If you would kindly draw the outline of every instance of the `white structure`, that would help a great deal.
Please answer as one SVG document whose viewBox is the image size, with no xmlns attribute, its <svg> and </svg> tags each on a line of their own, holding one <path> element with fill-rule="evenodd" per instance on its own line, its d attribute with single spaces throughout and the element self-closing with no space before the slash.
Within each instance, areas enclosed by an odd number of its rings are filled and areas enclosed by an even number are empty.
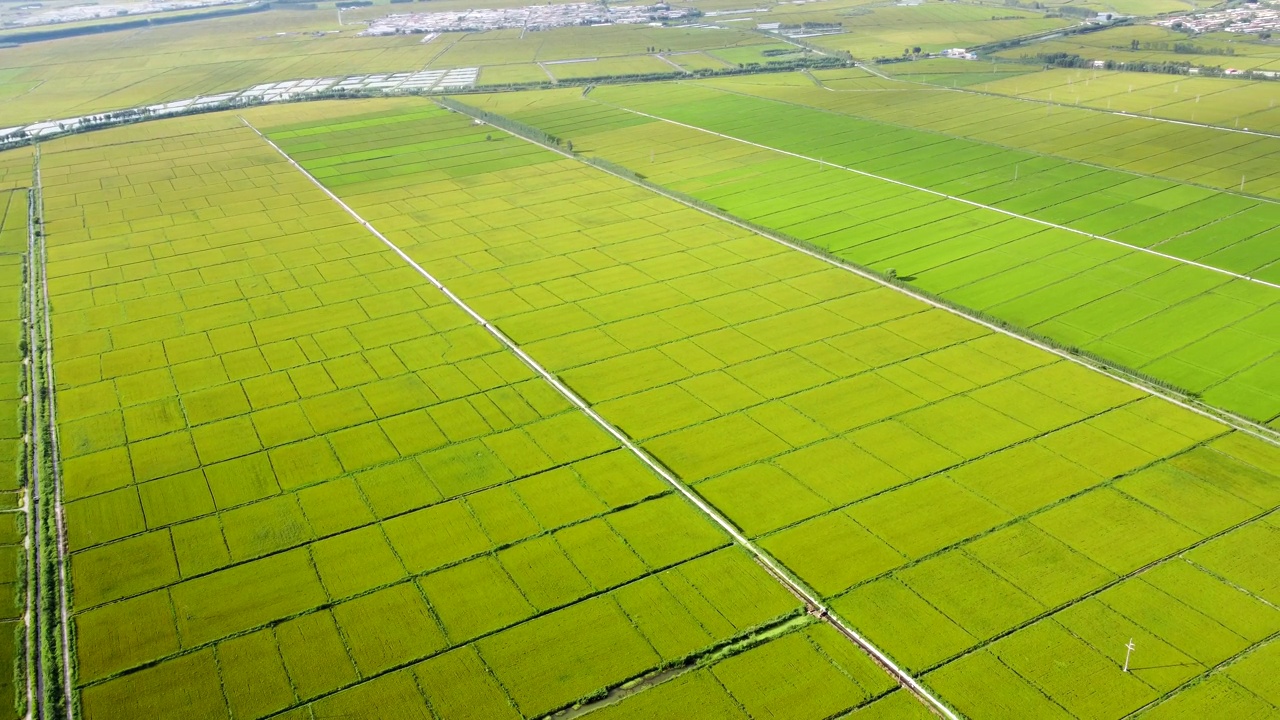
<svg viewBox="0 0 1280 720">
<path fill-rule="evenodd" d="M 492 9 L 483 9 L 407 14 L 393 14 L 370 22 L 368 28 L 362 35 L 383 35 L 452 32 L 472 32 L 508 28 L 535 30 L 559 27 L 622 24 L 645 24 L 689 17 L 693 12 L 680 8 L 672 9 L 667 4 L 643 5 L 608 5 L 593 3 L 568 3 Z"/>
</svg>

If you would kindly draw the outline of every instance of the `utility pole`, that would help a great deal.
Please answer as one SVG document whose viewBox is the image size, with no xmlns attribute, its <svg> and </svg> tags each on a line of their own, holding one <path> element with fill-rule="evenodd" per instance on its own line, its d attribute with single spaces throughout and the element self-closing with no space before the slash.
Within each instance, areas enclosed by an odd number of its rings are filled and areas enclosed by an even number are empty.
<svg viewBox="0 0 1280 720">
<path fill-rule="evenodd" d="M 1126 646 L 1127 649 L 1125 662 L 1124 665 L 1124 672 L 1129 673 L 1129 665 L 1131 654 L 1135 647 L 1132 637 Z"/>
</svg>

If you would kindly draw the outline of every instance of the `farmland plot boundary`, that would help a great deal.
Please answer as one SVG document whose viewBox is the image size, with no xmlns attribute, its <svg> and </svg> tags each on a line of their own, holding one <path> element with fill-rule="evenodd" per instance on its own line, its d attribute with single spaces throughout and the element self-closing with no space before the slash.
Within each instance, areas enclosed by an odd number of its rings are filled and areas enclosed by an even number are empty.
<svg viewBox="0 0 1280 720">
<path fill-rule="evenodd" d="M 1280 437 L 1270 428 L 1219 408 L 1191 402 L 1186 391 L 1153 377 L 1120 366 L 1086 351 L 1065 350 L 1047 338 L 1033 337 L 1026 331 L 923 291 L 889 280 L 884 276 L 780 233 L 740 219 L 733 215 L 636 176 L 634 172 L 605 160 L 577 155 L 547 141 L 548 136 L 539 130 L 502 116 L 475 108 L 451 98 L 442 98 L 436 101 L 441 106 L 470 116 L 481 122 L 514 135 L 566 157 L 582 162 L 606 173 L 640 186 L 690 208 L 721 220 L 885 287 L 898 291 L 933 307 L 977 323 L 990 330 L 1026 343 L 1205 417 L 1220 422 L 1273 445 L 1280 446 Z M 690 129 L 718 134 L 687 125 Z M 654 118 L 681 125 L 677 122 Z"/>
<path fill-rule="evenodd" d="M 1270 204 L 1280 204 L 1280 200 L 1272 197 L 1236 191 L 1229 187 L 1222 187 L 1168 177 L 1159 174 L 1143 172 L 1129 168 L 1113 166 L 1091 161 L 1072 158 L 1052 152 L 1005 144 L 984 139 L 976 142 L 1013 151 L 1066 162 L 1070 164 L 1094 168 L 1102 171 L 1122 173 L 1137 178 L 1148 178 L 1203 188 L 1228 195 Z M 754 100 L 765 99 L 809 111 L 815 110 L 846 118 L 852 118 L 949 139 L 967 139 L 962 135 L 954 135 L 926 126 L 915 126 L 882 118 L 865 117 L 818 105 L 809 105 L 799 102 L 766 95 L 757 95 L 727 87 L 711 85 L 698 85 L 698 87 L 710 87 L 720 92 Z M 864 90 L 844 90 L 828 87 L 822 79 L 814 75 L 806 69 L 803 74 L 823 90 L 836 93 L 895 92 L 916 92 L 915 88 Z M 959 88 L 937 86 L 880 75 L 886 80 L 897 82 L 909 82 L 929 90 L 952 90 L 963 91 Z M 979 93 L 1003 99 L 1027 100 L 1044 103 L 1034 98 L 1011 97 L 994 93 Z M 1115 110 L 1114 114 L 1135 119 L 1159 119 Z M 1056 107 L 1092 110 L 1097 109 L 1058 103 L 1047 103 Z M 1231 130 L 1222 127 L 1192 123 L 1183 123 L 1206 129 Z M 1264 137 L 1280 139 L 1280 135 L 1261 133 Z M 1260 134 L 1246 130 L 1248 134 Z M 680 84 L 688 81 L 676 80 Z"/>
<path fill-rule="evenodd" d="M 772 152 L 895 185 L 943 199 L 959 202 L 979 209 L 991 211 L 1010 217 L 1112 244 L 1131 250 L 1144 253 L 1180 264 L 1191 266 L 1280 290 L 1280 283 L 1275 283 L 1210 265 L 1164 253 L 1155 250 L 1025 215 L 946 193 L 795 152 L 785 150 L 721 133 L 698 126 L 684 123 L 660 116 L 598 100 L 592 99 L 593 102 L 651 119 L 729 140 Z"/>
<path fill-rule="evenodd" d="M 388 697 L 384 688 L 412 687 L 420 674 L 449 664 L 460 654 L 497 678 L 475 697 L 514 707 L 532 719 L 590 699 L 659 668 L 701 661 L 704 652 L 761 631 L 784 617 L 808 622 L 804 630 L 763 647 L 734 654 L 696 674 L 700 684 L 744 662 L 776 657 L 778 646 L 801 649 L 833 681 L 819 695 L 844 709 L 854 708 L 898 687 L 827 624 L 812 622 L 804 607 L 745 552 L 231 116 L 205 136 L 109 151 L 129 169 L 102 175 L 121 175 L 139 187 L 150 175 L 133 175 L 150 157 L 170 153 L 189 157 L 188 165 L 227 160 L 226 178 L 242 167 L 266 167 L 257 187 L 269 187 L 307 207 L 306 229 L 289 235 L 299 244 L 344 256 L 343 274 L 360 284 L 368 316 L 399 316 L 411 327 L 392 336 L 380 322 L 354 329 L 365 344 L 334 345 L 334 333 L 312 325 L 310 336 L 296 333 L 321 316 L 326 326 L 355 327 L 349 316 L 323 310 L 255 326 L 265 347 L 273 331 L 294 333 L 326 347 L 325 372 L 340 382 L 355 375 L 326 361 L 360 353 L 388 376 L 423 372 L 424 384 L 390 385 L 363 374 L 370 404 L 409 423 L 412 445 L 345 454 L 347 464 L 324 467 L 333 480 L 290 473 L 289 465 L 263 463 L 261 478 L 275 470 L 281 480 L 264 494 L 273 498 L 220 495 L 226 502 L 184 510 L 179 523 L 159 513 L 113 528 L 116 496 L 75 483 L 122 475 L 88 473 L 72 462 L 77 456 L 74 390 L 59 397 L 82 709 L 85 718 L 225 717 L 224 700 L 237 716 L 318 716 L 349 707 L 354 698 Z M 81 210 L 71 193 L 82 155 L 48 153 L 46 192 L 52 324 L 58 339 L 74 334 L 78 311 L 62 283 L 76 246 L 68 231 Z M 420 402 L 430 409 L 459 400 L 478 410 L 484 391 L 504 416 L 467 427 L 458 402 L 444 411 L 408 416 L 388 403 Z M 293 268 L 336 266 L 308 257 L 289 256 L 286 242 L 232 243 Z M 186 641 L 115 659 L 144 643 L 131 639 L 169 620 Z M 113 573 L 147 565 L 147 557 L 175 557 L 182 576 L 149 571 L 143 582 L 116 583 Z M 276 659 L 278 674 L 251 673 L 248 678 L 230 658 L 247 646 Z M 280 700 L 242 713 L 245 684 L 276 682 Z M 335 432 L 307 445 L 263 440 L 315 456 L 352 448 Z M 293 630 L 325 625 L 334 655 L 311 652 Z M 448 366 L 475 372 L 467 387 L 427 383 Z M 411 702 L 430 711 L 449 700 L 415 688 Z M 494 444 L 458 446 L 462 431 L 486 438 L 511 430 Z M 439 502 L 481 486 L 496 488 L 475 501 Z M 74 389 L 76 365 L 58 364 L 58 381 Z M 222 536 L 182 537 L 182 531 L 219 524 Z M 227 258 L 200 256 L 200 268 L 224 272 Z M 150 613 L 147 603 L 169 594 L 179 606 Z M 313 412 L 296 426 L 327 417 L 345 421 L 355 413 Z M 562 667 L 578 668 L 565 679 L 528 680 Z M 323 308 L 354 308 L 319 289 Z M 106 502 L 105 522 L 83 511 Z M 355 565 L 343 561 L 353 544 L 364 559 Z M 332 660 L 309 666 L 292 664 L 299 656 Z M 420 453 L 429 430 L 439 453 Z M 58 348 L 58 361 L 74 362 L 75 350 Z M 186 378 L 214 375 L 206 362 Z M 218 555 L 193 562 L 186 549 Z M 672 608 L 678 624 L 651 608 Z M 596 449 L 610 447 L 609 458 L 595 462 Z M 387 369 L 395 345 L 402 365 Z M 264 541 L 260 528 L 285 528 Z M 448 656 L 442 650 L 466 643 L 468 649 Z M 234 266 L 255 278 L 264 268 Z M 209 286 L 188 275 L 197 294 Z M 767 664 L 792 675 L 796 665 Z M 553 474 L 553 464 L 582 461 Z M 197 416 L 190 432 L 211 425 Z M 515 454 L 502 441 L 524 441 Z M 345 568 L 357 567 L 362 575 L 351 581 Z M 503 141 L 545 154 L 512 138 Z"/>
<path fill-rule="evenodd" d="M 1239 461 L 1247 446 L 1243 435 L 1199 450 L 1186 460 L 1171 459 L 1169 469 L 1145 467 L 1141 457 L 1119 446 L 1104 460 L 1088 448 L 1097 448 L 1104 440 L 1095 430 L 1116 433 L 1152 454 L 1165 455 L 1188 444 L 1201 444 L 1226 429 L 1222 424 L 1206 422 L 1152 399 L 1144 403 L 1148 413 L 1184 415 L 1184 421 L 1193 423 L 1185 428 L 1193 431 L 1187 441 L 1169 436 L 1170 446 L 1146 434 L 1131 436 L 1113 423 L 1121 416 L 1129 417 L 1127 409 L 1121 409 L 1101 426 L 1082 428 L 1086 435 L 1069 432 L 1066 435 L 1081 441 L 1084 445 L 1056 446 L 1053 448 L 1094 471 L 1086 483 L 1096 485 L 1100 478 L 1118 477 L 1120 474 L 1133 474 L 1134 481 L 1125 481 L 1119 489 L 1102 488 L 1100 492 L 1061 506 L 1061 512 L 1050 513 L 1043 522 L 1029 523 L 1014 531 L 981 541 L 973 555 L 965 547 L 925 566 L 908 568 L 898 577 L 860 589 L 842 602 L 830 600 L 851 583 L 860 582 L 866 569 L 856 569 L 862 563 L 837 569 L 825 558 L 825 547 L 863 549 L 867 542 L 882 548 L 884 543 L 909 560 L 943 546 L 953 546 L 967 523 L 976 532 L 997 524 L 1011 514 L 1020 514 L 1067 494 L 1054 490 L 1050 496 L 1032 500 L 1010 486 L 1021 485 L 1012 474 L 1002 480 L 988 480 L 981 470 L 1004 467 L 1000 461 L 974 468 L 979 474 L 956 475 L 955 481 L 967 487 L 979 497 L 974 502 L 975 511 L 980 501 L 996 504 L 1005 512 L 991 511 L 985 520 L 934 523 L 926 517 L 926 508 L 946 511 L 928 495 L 936 495 L 923 487 L 868 504 L 864 509 L 832 516 L 825 512 L 841 501 L 827 494 L 811 501 L 805 500 L 816 488 L 810 480 L 827 484 L 841 481 L 821 474 L 820 459 L 837 459 L 829 454 L 803 455 L 815 461 L 807 464 L 798 459 L 796 465 L 782 465 L 782 469 L 808 488 L 796 484 L 794 491 L 780 491 L 779 496 L 796 500 L 791 508 L 763 512 L 749 490 L 761 483 L 751 483 L 753 478 L 788 482 L 785 476 L 768 469 L 777 465 L 772 447 L 751 451 L 748 461 L 770 475 L 728 474 L 735 464 L 733 461 L 708 459 L 733 442 L 727 430 L 694 429 L 656 445 L 643 439 L 663 434 L 675 422 L 666 420 L 667 412 L 663 404 L 680 397 L 678 389 L 643 394 L 672 384 L 666 375 L 647 376 L 634 382 L 625 374 L 654 355 L 640 355 L 633 347 L 613 348 L 607 352 L 590 348 L 591 338 L 598 336 L 579 334 L 578 328 L 596 323 L 606 323 L 602 332 L 619 340 L 634 336 L 612 332 L 608 315 L 602 319 L 593 310 L 616 306 L 628 296 L 619 294 L 618 284 L 601 283 L 586 293 L 590 303 L 582 306 L 591 316 L 567 323 L 561 315 L 533 314 L 528 305 L 512 302 L 509 295 L 495 296 L 496 291 L 521 293 L 554 273 L 548 271 L 534 271 L 526 264 L 555 254 L 563 245 L 539 248 L 519 244 L 503 234 L 503 228 L 519 225 L 522 215 L 496 217 L 492 227 L 469 225 L 472 218 L 487 217 L 493 206 L 477 198 L 503 195 L 516 205 L 527 203 L 525 192 L 534 194 L 528 198 L 559 203 L 544 210 L 546 217 L 577 217 L 581 211 L 584 223 L 594 227 L 601 218 L 590 210 L 603 204 L 589 191 L 572 194 L 570 192 L 551 192 L 542 178 L 552 165 L 565 174 L 553 176 L 564 179 L 563 187 L 581 183 L 591 189 L 622 185 L 606 175 L 596 175 L 580 165 L 563 161 L 567 153 L 547 154 L 548 160 L 537 159 L 546 165 L 520 172 L 488 173 L 493 155 L 510 156 L 510 138 L 504 132 L 490 135 L 483 123 L 475 123 L 465 112 L 449 120 L 442 117 L 435 124 L 418 122 L 416 116 L 407 118 L 395 131 L 347 132 L 346 129 L 321 130 L 314 124 L 281 125 L 269 131 L 271 139 L 324 180 L 336 193 L 380 226 L 381 218 L 401 218 L 413 211 L 413 219 L 387 220 L 385 232 L 434 273 L 452 285 L 456 280 L 458 292 L 482 313 L 493 318 L 495 324 L 528 349 L 530 353 L 594 403 L 599 402 L 600 413 L 639 440 L 641 447 L 652 452 L 680 478 L 694 482 L 693 488 L 744 530 L 750 538 L 823 593 L 823 598 L 871 641 L 889 652 L 909 670 L 961 712 L 970 713 L 983 695 L 981 688 L 971 688 L 969 693 L 951 693 L 956 682 L 968 687 L 972 676 L 957 668 L 971 668 L 976 663 L 992 663 L 992 655 L 1017 654 L 1027 647 L 1027 638 L 1041 638 L 1044 632 L 1057 632 L 1065 636 L 1071 629 L 1061 630 L 1059 625 L 1081 621 L 1082 613 L 1111 611 L 1116 598 L 1131 598 L 1148 586 L 1145 580 L 1133 580 L 1098 600 L 1087 600 L 1081 607 L 1037 624 L 1007 641 L 1000 641 L 989 653 L 978 654 L 937 675 L 938 683 L 931 676 L 921 675 L 923 668 L 1022 620 L 1025 615 L 1037 614 L 1093 587 L 1104 579 L 1160 559 L 1175 549 L 1227 524 L 1202 519 L 1198 512 L 1205 503 L 1191 505 L 1163 497 L 1155 485 L 1186 477 L 1175 470 L 1186 471 L 1215 487 L 1221 487 L 1213 470 L 1216 449 Z M 801 267 L 818 266 L 825 273 L 827 294 L 842 295 L 852 282 L 856 291 L 873 288 L 875 294 L 863 296 L 860 307 L 879 307 L 882 314 L 887 306 L 896 306 L 898 302 L 923 311 L 928 305 L 917 305 L 902 297 L 897 301 L 874 283 L 865 283 L 842 273 L 833 273 L 829 265 L 811 262 L 809 257 L 787 252 L 783 246 L 760 242 L 765 239 L 755 233 L 742 233 L 739 228 L 723 225 L 723 232 L 744 236 L 732 259 L 725 255 L 720 264 L 737 262 L 737 257 L 776 257 L 774 262 L 787 262 L 789 270 L 784 272 L 768 273 L 771 276 L 801 274 Z M 424 158 L 424 167 L 439 172 L 462 166 L 467 168 L 458 179 L 437 181 L 424 171 L 409 181 L 385 177 L 405 162 L 398 157 L 399 148 L 411 147 L 426 138 L 468 138 L 474 145 L 436 160 Z M 851 404 L 844 420 L 835 409 L 820 417 L 829 421 L 811 433 L 782 435 L 783 445 L 801 450 L 811 442 L 828 434 L 844 434 L 854 441 L 866 441 L 859 446 L 873 452 L 892 445 L 893 437 L 884 434 L 848 436 L 849 428 L 858 426 L 858 393 L 847 394 Z M 1045 552 L 1063 555 L 1063 563 L 1078 570 L 1086 567 L 1095 569 L 1069 574 L 1074 579 L 1044 582 L 1026 575 L 1035 572 L 1031 567 L 1043 567 L 1044 563 L 1033 563 L 1030 567 L 1015 560 L 1026 554 L 994 549 L 1011 545 L 1020 549 L 1043 547 Z M 975 585 L 993 598 L 1008 588 L 1010 598 L 1023 598 L 1018 610 L 991 611 L 966 606 L 966 601 L 954 595 L 964 585 L 954 582 L 956 572 L 972 568 Z M 659 248 L 613 252 L 614 243 L 634 242 L 626 239 L 642 233 L 607 233 L 579 239 L 581 248 L 601 248 L 618 265 L 636 262 L 639 270 L 659 269 L 644 264 L 643 253 L 661 254 Z M 1118 528 L 1129 527 L 1130 522 L 1145 526 L 1160 537 L 1140 540 L 1124 532 L 1123 543 L 1107 543 L 1099 548 L 1093 539 L 1107 533 L 1079 533 L 1080 523 L 1072 517 L 1091 525 L 1090 516 L 1116 519 Z M 1259 497 L 1253 498 L 1220 520 L 1240 521 L 1274 507 L 1279 500 L 1269 482 L 1265 487 L 1272 488 Z M 731 369 L 725 372 L 751 387 L 756 387 L 767 400 L 790 396 L 789 383 L 773 383 L 749 372 L 746 376 Z M 646 205 L 639 190 L 643 189 L 643 179 L 619 169 L 634 185 L 625 198 L 636 205 L 618 205 L 633 211 L 627 215 L 652 216 L 652 212 L 664 209 L 651 198 Z M 766 539 L 773 529 L 803 517 L 830 515 L 814 521 L 814 524 Z M 766 348 L 787 347 L 805 340 L 753 332 L 748 335 L 767 342 Z M 818 406 L 822 400 L 832 400 L 840 396 L 816 392 L 806 408 L 789 403 L 801 415 L 813 420 L 815 416 L 805 410 L 822 410 Z M 1162 595 L 1156 600 L 1150 591 L 1143 595 L 1150 603 L 1171 603 L 1181 609 L 1179 601 L 1194 609 L 1197 597 L 1184 600 L 1176 588 L 1170 601 Z M 1108 641 L 1105 649 L 1080 647 L 1081 653 L 1104 663 L 1120 644 Z M 706 415 L 738 413 L 760 398 L 739 398 L 728 409 L 714 406 Z M 914 470 L 895 463 L 895 469 L 906 470 L 908 479 L 921 476 L 947 463 L 934 462 Z M 673 331 L 671 337 L 641 337 L 643 348 L 654 345 L 660 349 L 682 335 Z M 721 359 L 719 364 L 710 361 L 699 369 L 687 368 L 695 373 L 737 364 L 735 359 Z M 1168 687 L 1144 682 L 1143 701 L 1150 700 Z M 1076 367 L 1059 364 L 1059 372 L 1072 372 L 1079 387 L 1089 381 Z M 937 628 L 940 640 L 926 642 L 917 635 L 924 627 Z M 811 298 L 794 298 L 777 304 L 785 308 L 810 306 Z M 919 424 L 911 426 L 924 431 L 925 427 L 936 428 L 929 420 L 939 420 L 938 414 L 920 415 Z M 729 316 L 720 319 L 733 325 L 735 317 L 723 304 L 705 306 L 718 316 L 717 309 Z M 863 368 L 849 365 L 829 369 L 830 374 L 844 376 Z M 1023 674 L 1022 680 L 1007 675 L 1009 683 L 1034 691 L 1022 682 L 1035 683 L 1036 679 Z M 706 389 L 696 383 L 676 384 L 699 400 L 698 390 Z M 1146 395 L 1118 385 L 1113 388 L 1129 399 Z M 1014 344 L 992 332 L 986 331 L 993 341 L 1017 351 Z M 1145 626 L 1160 636 L 1169 638 L 1169 625 Z M 858 315 L 859 325 L 877 325 L 878 316 Z M 1137 686 L 1122 675 L 1119 663 L 1114 664 L 1115 681 Z M 982 447 L 961 451 L 962 458 L 982 456 Z M 895 408 L 880 408 L 877 416 L 889 420 L 895 415 Z M 479 149 L 484 161 L 457 159 Z M 1139 644 L 1151 648 L 1155 642 L 1147 639 L 1147 630 L 1140 632 Z M 1254 537 L 1271 522 L 1260 523 L 1253 536 L 1240 531 L 1234 537 Z M 502 128 L 500 115 L 480 117 L 491 121 L 490 125 Z M 947 481 L 936 480 L 926 488 L 947 489 Z M 634 399 L 620 404 L 608 404 L 620 394 Z M 622 200 L 623 189 L 599 197 Z M 1182 563 L 1171 563 L 1151 572 L 1162 577 L 1165 570 Z M 1254 456 L 1256 460 L 1274 459 L 1274 450 Z M 1262 639 L 1246 629 L 1240 641 Z M 529 157 L 536 149 L 514 150 L 518 157 Z M 754 286 L 769 282 L 763 277 L 742 282 Z M 1212 668 L 1222 656 L 1205 657 L 1206 664 Z M 750 316 L 736 325 L 755 329 Z M 769 315 L 771 306 L 764 306 L 751 314 Z M 563 275 L 579 268 L 556 268 L 554 274 Z M 548 229 L 545 234 L 555 236 L 554 227 L 532 226 L 530 229 Z M 564 304 L 583 302 L 581 298 L 559 298 Z M 690 218 L 678 224 L 697 227 L 699 221 Z M 697 337 L 698 329 L 684 330 L 684 337 Z M 1129 454 L 1134 463 L 1118 461 L 1119 455 Z M 926 438 L 943 440 L 947 438 L 925 431 Z M 1252 464 L 1260 468 L 1274 466 L 1274 461 Z M 564 142 L 552 139 L 547 144 L 566 148 Z M 466 196 L 446 194 L 465 187 Z M 900 562 L 900 557 L 885 558 L 886 565 Z M 810 378 L 806 383 L 823 384 L 824 378 Z M 377 161 L 363 160 L 366 154 L 377 154 Z M 560 307 L 551 297 L 543 306 Z M 929 311 L 940 323 L 947 316 Z M 579 157 L 580 163 L 595 164 L 592 159 Z M 1048 423 L 1056 428 L 1064 423 L 1062 419 Z M 911 356 L 910 347 L 895 355 Z M 1039 355 L 1026 346 L 1020 352 Z M 620 372 L 627 379 L 617 380 L 612 375 Z M 920 395 L 926 404 L 937 399 Z M 1071 686 L 1088 688 L 1090 684 L 1071 683 Z M 716 221 L 706 217 L 700 222 L 705 225 Z M 521 248 L 516 258 L 509 247 Z M 1230 544 L 1218 541 L 1213 547 L 1220 548 Z M 778 296 L 761 290 L 761 297 Z M 706 443 L 699 450 L 689 443 Z M 1031 432 L 1019 431 L 1018 438 L 1021 439 Z M 859 488 L 860 494 L 877 487 Z M 572 349 L 589 348 L 578 355 Z M 1092 411 L 1080 406 L 1076 407 L 1085 414 Z M 494 252 L 493 259 L 479 252 Z M 873 366 L 889 358 L 872 360 Z M 969 333 L 981 331 L 970 325 Z M 1174 639 L 1182 637 L 1175 627 Z M 932 337 L 928 346 L 933 347 L 937 343 Z M 959 326 L 955 318 L 945 321 Z M 1007 457 L 1021 456 L 1017 450 Z M 1078 472 L 1063 470 L 1064 476 Z M 715 484 L 703 486 L 702 479 Z M 1185 668 L 1177 674 L 1194 672 Z M 1046 355 L 1040 361 L 1054 361 Z M 677 369 L 672 376 L 683 377 Z M 999 412 L 1001 403 L 991 407 Z M 583 367 L 594 367 L 594 370 L 578 370 Z M 1134 475 L 1131 470 L 1146 468 Z M 943 530 L 939 526 L 952 527 L 954 530 Z M 715 341 L 704 347 L 710 351 Z M 742 417 L 753 417 L 748 410 Z M 625 355 L 629 360 L 614 360 Z M 564 338 L 563 346 L 555 338 Z M 912 506 L 920 511 L 912 515 Z M 1053 701 L 1054 693 L 1045 695 Z M 323 141 L 313 135 L 324 135 Z M 1110 398 L 1110 404 L 1121 398 Z M 1065 707 L 1075 707 L 1071 701 Z"/>
<path fill-rule="evenodd" d="M 794 578 L 767 554 L 753 543 L 728 520 L 628 437 L 591 408 L 587 402 L 546 369 L 484 317 L 478 313 L 367 221 L 259 130 L 242 117 L 241 121 L 353 218 L 480 325 L 491 335 L 520 358 L 523 363 L 548 382 L 564 397 L 610 435 L 729 535 L 735 543 L 747 550 L 760 565 L 790 592 L 803 600 L 810 612 L 868 653 L 877 663 L 935 713 L 952 720 L 958 720 L 958 715 L 868 640 L 848 626 L 823 605 L 816 593 Z M 536 145 L 542 145 L 532 140 L 516 135 Z"/>
</svg>

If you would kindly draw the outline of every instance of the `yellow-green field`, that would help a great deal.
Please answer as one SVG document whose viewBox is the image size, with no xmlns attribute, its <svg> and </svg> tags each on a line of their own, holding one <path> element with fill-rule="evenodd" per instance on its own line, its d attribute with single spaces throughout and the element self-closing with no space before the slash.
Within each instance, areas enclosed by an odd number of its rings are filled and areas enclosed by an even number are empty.
<svg viewBox="0 0 1280 720">
<path fill-rule="evenodd" d="M 1232 563 L 1244 547 L 1270 553 L 1280 452 L 1264 441 L 636 185 L 421 100 L 288 105 L 244 114 L 279 150 L 231 115 L 168 121 L 51 142 L 42 150 L 50 300 L 71 573 L 77 692 L 83 717 L 420 716 L 538 717 L 673 664 L 691 663 L 596 713 L 645 718 L 696 704 L 741 717 L 928 712 L 845 637 L 816 619 L 750 556 L 758 551 L 939 698 L 970 718 L 1051 713 L 1116 717 L 1146 706 L 1254 713 L 1271 707 L 1260 685 L 1280 616 L 1270 605 L 1272 568 Z M 1144 653 L 1128 674 L 1116 653 L 1132 635 Z M 308 171 L 370 227 L 310 182 Z M 1051 647 L 1058 661 L 1047 674 L 1039 653 Z"/>
<path fill-rule="evenodd" d="M 1045 67 L 1035 53 L 1062 52 L 1124 60 L 1232 58 L 1265 68 L 1280 55 L 1263 39 L 1207 33 L 1176 54 L 1163 45 L 1186 37 L 1144 23 L 1014 45 L 976 61 L 922 57 L 935 50 L 1019 42 L 1079 23 L 1077 5 L 823 2 L 750 4 L 689 0 L 689 21 L 361 37 L 365 24 L 389 13 L 473 12 L 472 0 L 380 1 L 340 13 L 331 2 L 127 30 L 90 22 L 100 33 L 0 47 L 0 126 L 13 149 L 0 152 L 0 412 L 0 671 L 0 718 L 88 720 L 640 720 L 693 717 L 743 720 L 1280 717 L 1280 148 L 1273 82 Z M 1089 0 L 1082 7 L 1137 14 L 1188 10 L 1198 0 Z M 120 116 L 108 112 L 259 86 L 245 94 Z M 29 126 L 29 121 L 99 114 L 84 124 Z"/>
</svg>

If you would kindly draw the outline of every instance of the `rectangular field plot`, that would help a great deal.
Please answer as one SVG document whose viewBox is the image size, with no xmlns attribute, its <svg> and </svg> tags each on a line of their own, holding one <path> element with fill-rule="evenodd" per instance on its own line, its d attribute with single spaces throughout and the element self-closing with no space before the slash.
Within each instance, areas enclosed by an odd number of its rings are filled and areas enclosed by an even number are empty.
<svg viewBox="0 0 1280 720">
<path fill-rule="evenodd" d="M 373 125 L 309 122 L 267 126 L 264 132 L 406 252 L 822 597 L 838 615 L 911 672 L 938 673 L 960 705 L 983 694 L 947 668 L 1002 665 L 990 682 L 1002 685 L 1006 706 L 1033 716 L 1061 711 L 1102 716 L 1112 695 L 1125 713 L 1177 686 L 1177 674 L 1148 666 L 1150 679 L 1126 675 L 1113 663 L 1110 636 L 1129 629 L 1112 616 L 1121 613 L 1167 646 L 1162 655 L 1191 658 L 1183 679 L 1209 672 L 1246 648 L 1270 620 L 1260 614 L 1202 648 L 1184 648 L 1156 621 L 1185 607 L 1210 618 L 1204 582 L 1150 584 L 1139 571 L 1153 563 L 1166 563 L 1232 525 L 1264 528 L 1280 456 L 1273 446 L 1127 385 L 559 155 L 546 152 L 455 113 L 424 111 Z M 560 543 L 588 579 L 636 563 L 611 542 L 596 546 L 585 528 Z M 645 530 L 667 500 L 656 500 L 613 525 L 641 560 L 665 557 L 675 539 Z M 1045 647 L 1081 658 L 1079 669 L 1099 678 L 1096 689 L 1044 658 Z M 718 676 L 722 687 L 744 705 L 775 702 Z M 581 501 L 550 482 L 545 486 L 567 506 Z M 572 125 L 571 113 L 542 109 L 548 121 Z M 655 614 L 668 600 L 619 599 L 652 606 Z M 448 144 L 450 151 L 417 153 L 413 148 Z M 659 654 L 675 640 L 650 639 Z M 546 707 L 529 688 L 528 708 Z M 1070 630 L 1096 620 L 1102 631 Z M 585 121 L 609 124 L 607 112 Z M 815 717 L 829 709 L 815 697 Z M 530 587 L 525 598 L 552 590 Z"/>
<path fill-rule="evenodd" d="M 820 111 L 683 84 L 658 92 L 637 87 L 606 87 L 586 98 L 561 92 L 485 97 L 474 102 L 575 141 L 576 146 L 750 221 L 777 230 L 873 270 L 889 271 L 927 291 L 1204 396 L 1211 403 L 1260 422 L 1280 417 L 1280 391 L 1272 371 L 1278 347 L 1263 329 L 1280 299 L 1274 287 L 1229 273 L 1252 273 L 1275 262 L 1274 244 L 1267 243 L 1280 219 L 1274 204 L 1153 178 L 1137 176 Z M 836 163 L 918 185 L 918 190 L 815 162 Z M 1218 257 L 1220 271 L 1183 262 Z M 976 207 L 929 191 L 971 199 L 992 207 Z M 1215 352 L 1224 337 L 1231 340 L 1231 353 Z M 673 120 L 663 122 L 626 107 Z M 1148 246 L 1173 258 L 1142 252 Z M 1113 243 L 1091 234 L 1110 233 Z"/>
<path fill-rule="evenodd" d="M 42 163 L 53 327 L 78 688 L 85 718 L 325 716 L 461 717 L 539 717 L 604 689 L 775 626 L 799 614 L 800 603 L 713 523 L 249 130 L 212 118 L 156 123 L 147 138 L 104 135 L 96 146 L 45 147 Z M 822 709 L 849 710 L 883 692 L 873 667 L 858 667 L 859 681 L 815 639 L 790 656 L 765 662 L 811 664 Z M 754 671 L 744 671 L 743 702 L 779 703 L 751 685 Z"/>
</svg>

